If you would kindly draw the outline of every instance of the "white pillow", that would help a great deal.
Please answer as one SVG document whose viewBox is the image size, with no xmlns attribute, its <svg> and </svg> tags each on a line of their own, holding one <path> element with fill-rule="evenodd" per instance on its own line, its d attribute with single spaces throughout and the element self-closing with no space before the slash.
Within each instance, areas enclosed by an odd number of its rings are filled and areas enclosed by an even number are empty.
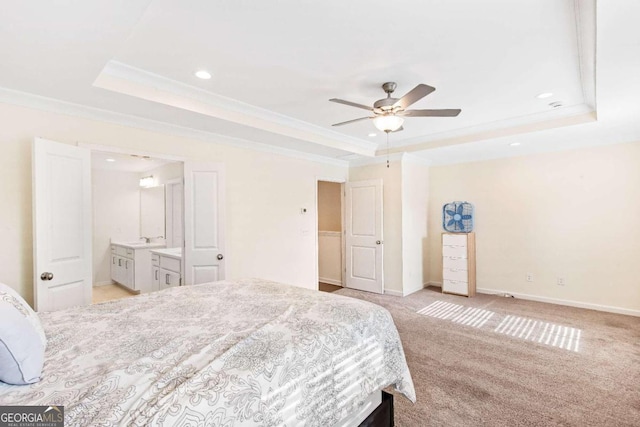
<svg viewBox="0 0 640 427">
<path fill-rule="evenodd" d="M 20 295 L 8 286 L 0 283 L 0 381 L 11 384 L 27 384 L 39 381 L 43 366 L 46 343 L 46 336 L 37 315 Z"/>
</svg>

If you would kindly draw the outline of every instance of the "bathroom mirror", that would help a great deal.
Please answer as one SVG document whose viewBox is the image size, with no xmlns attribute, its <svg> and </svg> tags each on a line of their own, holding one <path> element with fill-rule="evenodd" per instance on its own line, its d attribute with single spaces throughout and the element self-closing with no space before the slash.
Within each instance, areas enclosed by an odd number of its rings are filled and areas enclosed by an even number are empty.
<svg viewBox="0 0 640 427">
<path fill-rule="evenodd" d="M 160 236 L 164 237 L 165 233 L 165 189 L 163 185 L 153 187 L 140 189 L 140 232 L 142 237 L 156 238 Z"/>
</svg>

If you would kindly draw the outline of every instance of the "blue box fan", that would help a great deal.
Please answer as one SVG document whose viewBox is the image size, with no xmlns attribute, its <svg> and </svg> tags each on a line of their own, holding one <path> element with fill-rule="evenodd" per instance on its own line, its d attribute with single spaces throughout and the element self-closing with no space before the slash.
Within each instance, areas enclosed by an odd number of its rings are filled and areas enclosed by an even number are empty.
<svg viewBox="0 0 640 427">
<path fill-rule="evenodd" d="M 445 204 L 443 207 L 443 227 L 445 231 L 457 233 L 468 233 L 473 231 L 473 223 L 474 209 L 471 203 L 459 201 L 455 201 Z"/>
</svg>

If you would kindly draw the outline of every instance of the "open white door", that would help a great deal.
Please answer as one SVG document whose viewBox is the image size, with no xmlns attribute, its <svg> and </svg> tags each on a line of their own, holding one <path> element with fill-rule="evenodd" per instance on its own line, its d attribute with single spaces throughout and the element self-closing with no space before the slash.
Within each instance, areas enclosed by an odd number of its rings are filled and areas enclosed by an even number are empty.
<svg viewBox="0 0 640 427">
<path fill-rule="evenodd" d="M 184 284 L 188 285 L 205 283 L 224 279 L 226 259 L 224 249 L 224 188 L 224 165 L 216 163 L 206 163 L 186 161 L 184 165 L 184 235 L 185 245 L 183 258 L 184 262 Z"/>
<path fill-rule="evenodd" d="M 35 137 L 33 148 L 33 231 L 34 253 L 34 295 L 35 309 L 39 311 L 53 311 L 73 306 L 90 304 L 92 296 L 92 247 L 91 224 L 91 176 L 90 153 L 88 149 L 55 142 Z"/>
<path fill-rule="evenodd" d="M 346 253 L 346 287 L 377 293 L 384 293 L 383 262 L 383 189 L 382 179 L 346 183 L 346 237 L 345 241 Z"/>
</svg>

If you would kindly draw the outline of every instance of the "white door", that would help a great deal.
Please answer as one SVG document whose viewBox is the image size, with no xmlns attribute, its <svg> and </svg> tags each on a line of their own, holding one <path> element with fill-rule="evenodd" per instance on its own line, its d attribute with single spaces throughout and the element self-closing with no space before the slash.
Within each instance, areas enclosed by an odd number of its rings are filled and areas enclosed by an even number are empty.
<svg viewBox="0 0 640 427">
<path fill-rule="evenodd" d="M 92 293 L 91 176 L 90 153 L 88 149 L 55 142 L 35 137 L 33 148 L 33 210 L 34 230 L 33 234 L 34 248 L 34 295 L 35 309 L 39 311 L 52 311 L 78 305 L 87 305 L 91 303 Z"/>
<path fill-rule="evenodd" d="M 383 266 L 383 193 L 382 179 L 346 183 L 346 237 L 345 241 L 346 253 L 346 287 L 377 293 L 384 293 Z"/>
<path fill-rule="evenodd" d="M 225 187 L 224 178 L 224 165 L 215 163 L 205 163 L 186 161 L 184 165 L 184 237 L 185 245 L 183 253 L 184 273 L 184 283 L 187 285 L 205 283 L 224 279 L 226 261 L 224 231 L 224 191 Z"/>
</svg>

